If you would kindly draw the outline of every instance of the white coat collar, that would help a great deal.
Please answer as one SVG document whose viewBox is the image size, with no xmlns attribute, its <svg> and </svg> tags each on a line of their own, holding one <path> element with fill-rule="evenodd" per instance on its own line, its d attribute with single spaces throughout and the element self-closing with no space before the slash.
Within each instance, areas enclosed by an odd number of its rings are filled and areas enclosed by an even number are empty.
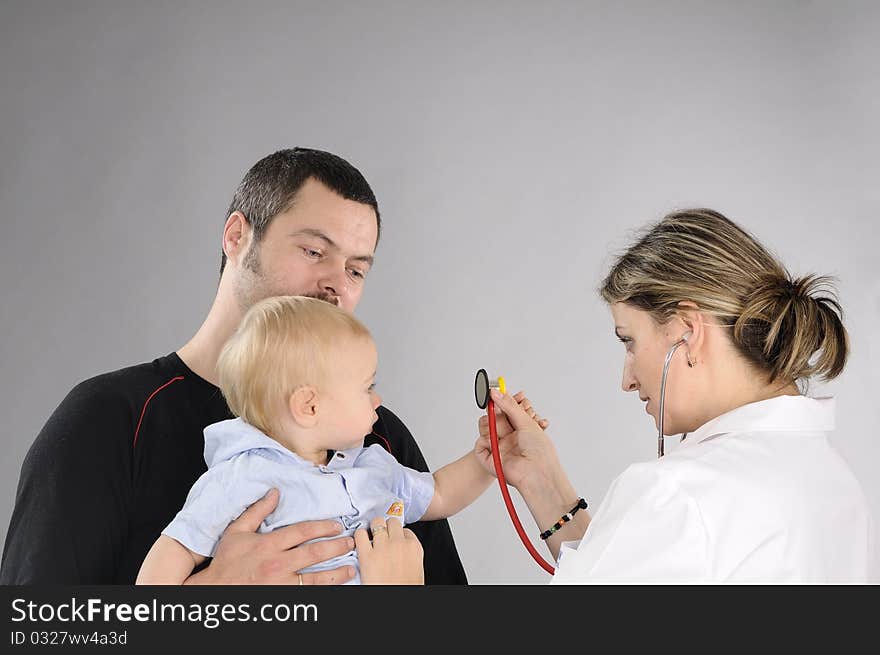
<svg viewBox="0 0 880 655">
<path fill-rule="evenodd" d="M 825 432 L 835 430 L 835 397 L 812 398 L 800 396 L 781 396 L 744 405 L 712 419 L 687 436 L 681 447 L 699 443 L 709 438 L 732 432 L 775 432 L 796 431 Z"/>
</svg>

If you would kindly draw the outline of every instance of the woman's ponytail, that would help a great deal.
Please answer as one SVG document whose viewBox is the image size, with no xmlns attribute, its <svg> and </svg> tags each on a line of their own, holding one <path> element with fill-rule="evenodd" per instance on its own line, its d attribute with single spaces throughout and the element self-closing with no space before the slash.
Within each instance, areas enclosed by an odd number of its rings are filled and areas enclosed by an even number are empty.
<svg viewBox="0 0 880 655">
<path fill-rule="evenodd" d="M 788 277 L 775 275 L 761 278 L 743 302 L 742 311 L 734 324 L 733 341 L 744 355 L 769 373 L 770 380 L 792 381 L 817 376 L 825 380 L 833 379 L 843 371 L 848 355 L 848 336 L 841 319 L 842 311 L 833 291 L 832 280 L 828 277 L 809 275 L 793 280 Z"/>
</svg>

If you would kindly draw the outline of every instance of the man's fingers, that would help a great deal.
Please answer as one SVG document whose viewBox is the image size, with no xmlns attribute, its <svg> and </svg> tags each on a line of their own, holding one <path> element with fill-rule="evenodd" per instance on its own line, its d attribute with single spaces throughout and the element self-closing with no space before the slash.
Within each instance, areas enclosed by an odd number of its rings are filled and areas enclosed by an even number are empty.
<svg viewBox="0 0 880 655">
<path fill-rule="evenodd" d="M 367 530 L 363 528 L 360 528 L 355 531 L 354 538 L 357 552 L 359 557 L 361 557 L 372 549 L 372 545 Z"/>
<path fill-rule="evenodd" d="M 277 489 L 272 488 L 260 499 L 251 505 L 236 519 L 226 528 L 226 532 L 256 532 L 263 521 L 276 507 L 279 499 L 279 493 Z"/>
<path fill-rule="evenodd" d="M 303 573 L 295 573 L 292 584 L 299 584 L 299 576 L 302 575 L 302 585 L 331 585 L 342 584 L 353 578 L 355 573 L 354 567 L 349 566 L 345 566 L 335 569 L 326 571 Z"/>
<path fill-rule="evenodd" d="M 388 528 L 384 518 L 380 516 L 375 518 L 371 522 L 370 527 L 372 534 L 373 541 L 388 539 Z"/>
<path fill-rule="evenodd" d="M 388 532 L 390 538 L 403 538 L 403 527 L 401 523 L 398 519 L 392 517 L 387 520 L 386 524 Z"/>
<path fill-rule="evenodd" d="M 319 521 L 306 521 L 279 528 L 270 533 L 272 540 L 280 550 L 291 549 L 314 539 L 337 536 L 343 531 L 340 523 L 334 520 L 321 520 Z"/>
<path fill-rule="evenodd" d="M 351 537 L 341 537 L 334 539 L 328 539 L 309 543 L 287 550 L 283 555 L 288 570 L 298 570 L 347 553 L 355 548 L 355 540 Z"/>
</svg>

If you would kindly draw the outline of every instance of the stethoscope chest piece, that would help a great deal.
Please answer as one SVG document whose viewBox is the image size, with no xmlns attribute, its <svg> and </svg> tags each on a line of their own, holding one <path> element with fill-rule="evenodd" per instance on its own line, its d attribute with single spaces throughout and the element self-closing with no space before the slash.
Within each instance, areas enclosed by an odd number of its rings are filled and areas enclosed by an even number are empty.
<svg viewBox="0 0 880 655">
<path fill-rule="evenodd" d="M 488 375 L 485 369 L 479 369 L 476 374 L 475 383 L 475 397 L 477 406 L 484 411 L 488 405 L 489 397 L 489 392 L 490 388 Z"/>
<path fill-rule="evenodd" d="M 489 404 L 491 388 L 499 389 L 502 394 L 506 393 L 506 384 L 504 378 L 499 376 L 496 380 L 490 380 L 485 369 L 479 369 L 476 374 L 475 381 L 475 397 L 477 406 L 481 409 L 485 410 Z"/>
</svg>

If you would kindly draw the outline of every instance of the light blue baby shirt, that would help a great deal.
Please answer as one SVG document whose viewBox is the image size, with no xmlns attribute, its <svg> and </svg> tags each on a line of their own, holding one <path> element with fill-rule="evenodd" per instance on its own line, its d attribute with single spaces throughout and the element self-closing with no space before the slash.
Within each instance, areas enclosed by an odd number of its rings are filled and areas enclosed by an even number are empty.
<svg viewBox="0 0 880 655">
<path fill-rule="evenodd" d="M 357 528 L 368 528 L 372 518 L 385 515 L 394 501 L 402 501 L 404 506 L 403 524 L 415 523 L 423 516 L 434 494 L 434 475 L 405 467 L 379 445 L 337 451 L 328 464 L 319 466 L 300 457 L 253 426 L 238 418 L 212 424 L 205 428 L 205 460 L 209 468 L 191 488 L 184 506 L 162 533 L 176 540 L 194 552 L 211 558 L 222 534 L 230 522 L 273 487 L 280 491 L 279 505 L 262 523 L 258 531 L 262 533 L 305 520 L 336 519 L 343 525 L 343 535 L 352 536 Z M 346 565 L 354 566 L 357 574 L 350 584 L 360 584 L 356 550 L 343 555 L 302 570 L 308 572 L 331 569 Z"/>
</svg>

